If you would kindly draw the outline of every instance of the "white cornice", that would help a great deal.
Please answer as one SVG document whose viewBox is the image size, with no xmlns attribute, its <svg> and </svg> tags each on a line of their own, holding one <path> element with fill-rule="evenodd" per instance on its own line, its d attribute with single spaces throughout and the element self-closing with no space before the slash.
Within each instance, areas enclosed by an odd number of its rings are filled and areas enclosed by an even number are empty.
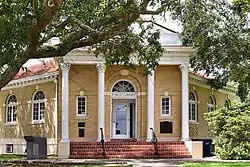
<svg viewBox="0 0 250 167">
<path fill-rule="evenodd" d="M 13 80 L 0 90 L 5 90 L 17 88 L 26 86 L 39 84 L 53 81 L 56 79 L 59 74 L 59 72 L 57 71 L 53 72 L 51 72 L 39 75 L 31 76 L 19 79 L 17 79 Z"/>
<path fill-rule="evenodd" d="M 190 62 L 189 61 L 189 58 L 192 53 L 194 53 L 194 51 L 193 49 L 189 47 L 179 46 L 165 46 L 163 47 L 164 51 L 163 55 L 160 59 L 159 64 L 164 65 L 169 64 L 173 64 L 177 65 Z M 105 61 L 100 57 L 102 56 L 97 57 L 90 51 L 87 49 L 75 49 L 69 53 L 64 57 L 64 61 L 68 63 L 75 64 L 96 64 L 100 63 Z"/>
<path fill-rule="evenodd" d="M 208 88 L 206 89 L 211 89 L 210 85 L 207 83 L 207 79 L 200 76 L 194 75 L 196 74 L 189 73 L 189 84 L 191 84 L 201 87 Z M 218 92 L 224 93 L 226 94 L 235 95 L 237 90 L 235 87 L 231 86 L 227 85 L 229 86 L 227 86 L 223 88 L 218 90 Z"/>
</svg>

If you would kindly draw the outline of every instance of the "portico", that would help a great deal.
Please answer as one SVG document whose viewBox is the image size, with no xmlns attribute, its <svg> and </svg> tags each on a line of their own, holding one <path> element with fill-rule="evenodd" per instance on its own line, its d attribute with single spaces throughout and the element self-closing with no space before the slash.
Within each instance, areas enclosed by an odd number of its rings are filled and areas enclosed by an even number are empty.
<svg viewBox="0 0 250 167">
<path fill-rule="evenodd" d="M 61 64 L 62 77 L 61 82 L 62 80 L 62 125 L 62 136 L 61 143 L 77 140 L 71 137 L 69 126 L 71 124 L 69 118 L 69 112 L 72 112 L 69 107 L 70 98 L 70 93 L 69 86 L 72 81 L 70 81 L 70 74 L 71 68 L 77 65 L 76 67 L 95 66 L 97 75 L 97 83 L 92 83 L 97 85 L 97 104 L 96 102 L 97 109 L 96 120 L 97 126 L 95 130 L 96 134 L 96 138 L 86 138 L 86 141 L 90 140 L 101 141 L 100 127 L 103 131 L 105 140 L 107 141 L 111 139 L 122 139 L 135 138 L 139 140 L 151 141 L 152 137 L 152 129 L 157 132 L 159 140 L 189 140 L 189 128 L 188 105 L 188 68 L 189 56 L 193 51 L 192 49 L 184 47 L 165 47 L 164 55 L 159 62 L 160 66 L 165 67 L 178 67 L 179 71 L 175 68 L 175 74 L 180 73 L 181 81 L 181 86 L 180 90 L 181 96 L 181 122 L 179 123 L 173 119 L 180 114 L 173 113 L 170 117 L 157 116 L 159 111 L 159 101 L 157 97 L 168 96 L 168 95 L 173 96 L 171 100 L 175 104 L 175 90 L 172 94 L 171 89 L 167 90 L 163 90 L 155 85 L 157 75 L 159 75 L 157 68 L 146 76 L 141 75 L 142 80 L 139 80 L 136 73 L 126 69 L 122 69 L 114 72 L 109 71 L 110 67 L 106 67 L 103 60 L 101 58 L 97 58 L 86 51 L 80 50 L 72 51 L 66 56 Z M 181 128 L 181 135 L 178 137 L 166 137 L 170 135 L 161 135 L 159 131 L 159 120 L 172 120 L 174 134 L 179 125 Z M 75 117 L 76 121 L 82 119 L 86 120 L 90 118 L 90 114 L 85 117 Z M 84 96 L 88 97 L 87 92 L 90 96 L 94 96 L 88 91 L 79 91 L 80 93 L 84 92 Z M 174 106 L 171 112 L 177 112 Z M 96 111 L 92 110 L 91 114 Z M 86 76 L 84 80 L 88 79 Z M 107 111 L 107 104 L 109 108 Z M 87 105 L 90 105 L 88 101 Z"/>
</svg>

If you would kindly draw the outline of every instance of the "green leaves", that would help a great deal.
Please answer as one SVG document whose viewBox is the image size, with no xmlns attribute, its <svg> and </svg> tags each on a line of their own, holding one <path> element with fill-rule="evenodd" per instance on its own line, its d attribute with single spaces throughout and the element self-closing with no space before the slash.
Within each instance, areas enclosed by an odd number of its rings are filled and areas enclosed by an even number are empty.
<svg viewBox="0 0 250 167">
<path fill-rule="evenodd" d="M 235 104 L 228 109 L 226 108 L 222 108 L 206 114 L 205 117 L 212 132 L 216 137 L 215 143 L 216 149 L 216 153 L 220 158 L 225 159 L 250 159 L 250 121 L 249 123 L 250 117 L 250 107 L 242 104 Z"/>
</svg>

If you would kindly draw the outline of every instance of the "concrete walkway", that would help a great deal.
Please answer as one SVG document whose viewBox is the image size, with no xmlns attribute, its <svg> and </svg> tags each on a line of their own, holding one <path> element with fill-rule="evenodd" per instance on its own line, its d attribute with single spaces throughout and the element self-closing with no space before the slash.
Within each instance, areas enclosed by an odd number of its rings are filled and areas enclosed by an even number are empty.
<svg viewBox="0 0 250 167">
<path fill-rule="evenodd" d="M 54 164 L 75 165 L 110 165 L 121 164 L 121 166 L 125 166 L 142 167 L 183 167 L 180 163 L 186 160 L 182 159 L 176 159 L 172 160 L 164 159 L 51 159 L 37 160 L 33 160 L 20 159 L 16 160 L 0 160 L 0 165 L 1 163 L 1 162 L 10 163 L 23 163 L 28 164 L 26 163 L 34 164 L 38 164 L 36 163 L 43 164 L 47 164 L 49 163 Z M 188 160 L 187 158 L 186 161 Z"/>
<path fill-rule="evenodd" d="M 43 164 L 41 163 L 47 164 L 49 163 L 54 164 L 75 165 L 106 165 L 110 165 L 121 164 L 121 166 L 128 166 L 132 165 L 135 167 L 183 167 L 183 165 L 180 165 L 186 162 L 250 162 L 249 160 L 241 160 L 243 161 L 235 160 L 220 160 L 215 157 L 209 157 L 211 158 L 195 159 L 62 159 L 50 158 L 42 160 L 28 160 L 24 159 L 8 160 L 0 160 L 0 167 L 2 162 L 7 163 L 30 163 L 37 164 L 35 163 Z"/>
</svg>

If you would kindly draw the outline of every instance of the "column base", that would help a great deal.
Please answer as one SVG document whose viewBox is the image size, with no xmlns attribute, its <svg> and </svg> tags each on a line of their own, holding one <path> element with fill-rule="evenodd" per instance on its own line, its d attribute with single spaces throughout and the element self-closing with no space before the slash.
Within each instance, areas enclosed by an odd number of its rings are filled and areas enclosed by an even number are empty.
<svg viewBox="0 0 250 167">
<path fill-rule="evenodd" d="M 181 138 L 181 141 L 190 141 L 190 138 Z"/>
<path fill-rule="evenodd" d="M 61 140 L 58 145 L 58 158 L 61 159 L 68 159 L 70 155 L 70 141 L 68 140 Z"/>
</svg>

